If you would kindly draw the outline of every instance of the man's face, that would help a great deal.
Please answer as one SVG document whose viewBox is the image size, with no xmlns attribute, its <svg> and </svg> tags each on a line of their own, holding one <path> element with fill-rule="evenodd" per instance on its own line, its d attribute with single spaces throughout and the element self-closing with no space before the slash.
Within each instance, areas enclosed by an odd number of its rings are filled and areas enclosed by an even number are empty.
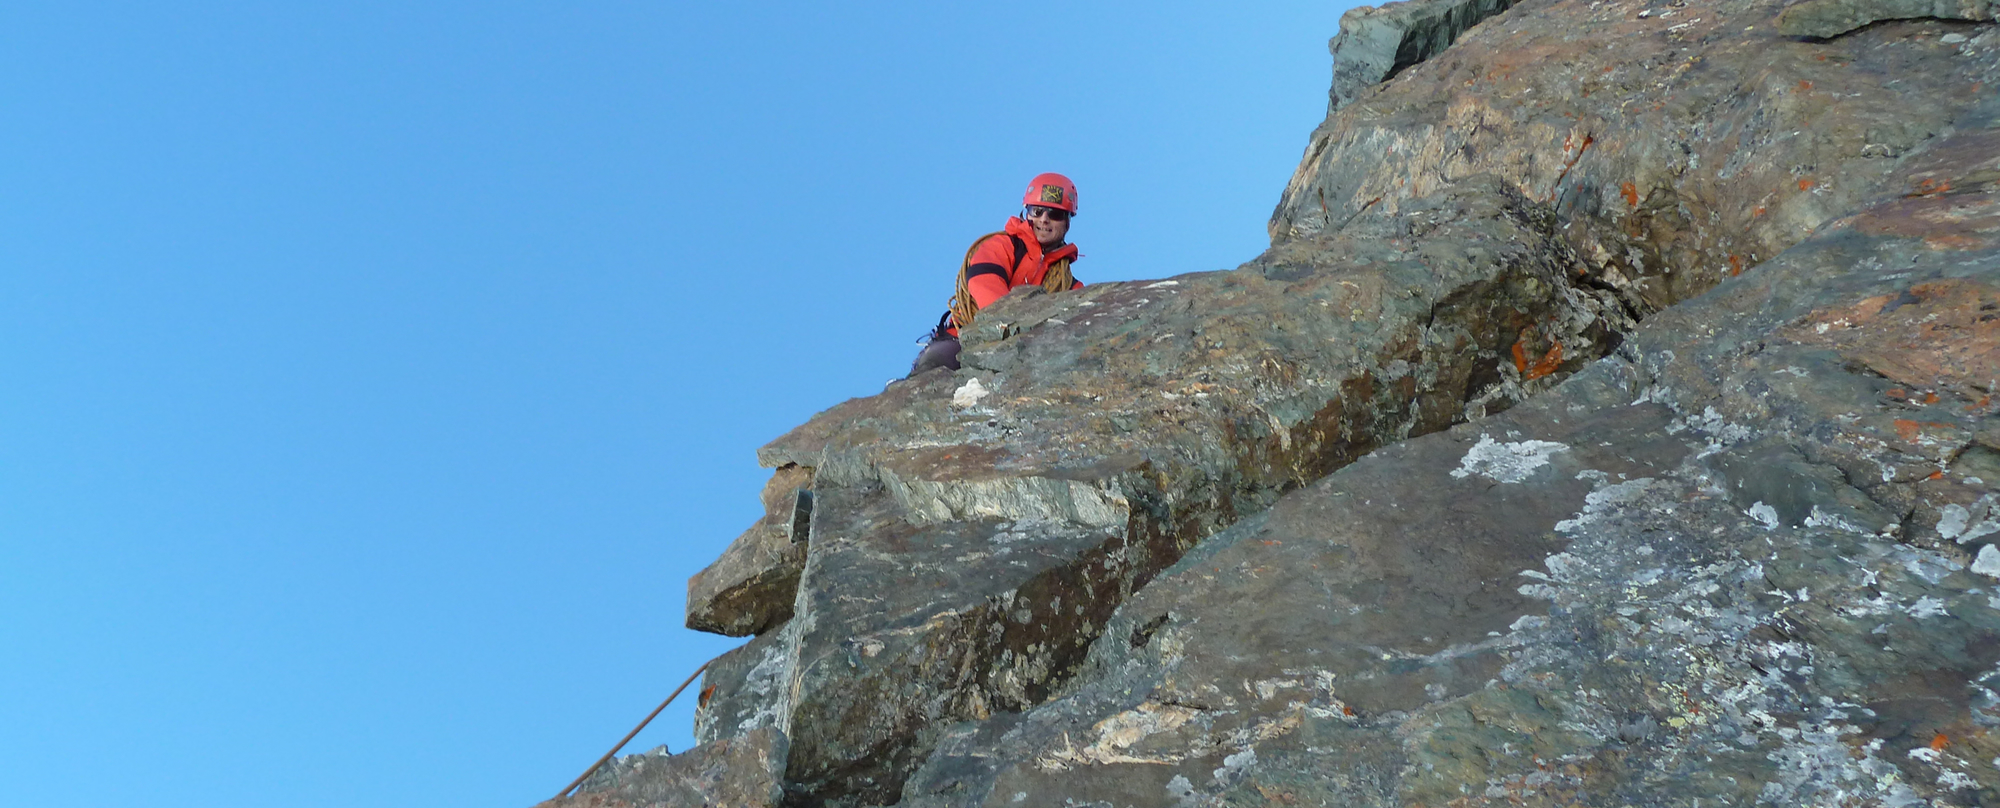
<svg viewBox="0 0 2000 808">
<path fill-rule="evenodd" d="M 1058 208 L 1031 205 L 1027 207 L 1026 220 L 1036 234 L 1037 239 L 1045 249 L 1053 248 L 1063 243 L 1070 225 L 1068 212 Z"/>
</svg>

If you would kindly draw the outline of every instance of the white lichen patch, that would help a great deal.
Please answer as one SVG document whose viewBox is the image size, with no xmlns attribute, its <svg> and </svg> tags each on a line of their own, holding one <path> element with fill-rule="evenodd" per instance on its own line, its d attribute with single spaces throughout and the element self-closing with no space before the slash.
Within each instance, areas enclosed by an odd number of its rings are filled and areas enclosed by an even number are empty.
<svg viewBox="0 0 2000 808">
<path fill-rule="evenodd" d="M 1748 427 L 1730 423 L 1711 405 L 1699 415 L 1690 415 L 1677 419 L 1665 429 L 1670 435 L 1689 430 L 1708 437 L 1707 446 L 1698 453 L 1698 457 L 1705 457 L 1747 439 L 1752 433 Z"/>
<path fill-rule="evenodd" d="M 955 407 L 964 408 L 970 408 L 976 406 L 980 400 L 991 393 L 978 378 L 972 378 L 962 385 L 954 392 L 952 402 Z"/>
<path fill-rule="evenodd" d="M 1946 505 L 1940 509 L 1940 518 L 1936 528 L 1941 537 L 1962 544 L 2000 531 L 2000 520 L 1991 510 L 1996 496 L 1990 493 L 1977 500 L 1970 508 L 1955 503 Z"/>
<path fill-rule="evenodd" d="M 1970 568 L 1973 572 L 1992 577 L 2000 578 L 2000 548 L 1990 544 L 1982 547 Z"/>
<path fill-rule="evenodd" d="M 1951 559 L 1934 552 L 1899 545 L 1892 552 L 1898 559 L 1905 570 L 1932 585 L 1937 585 L 1948 575 L 1965 567 Z"/>
<path fill-rule="evenodd" d="M 1463 458 L 1459 467 L 1450 473 L 1453 478 L 1460 479 L 1476 474 L 1503 483 L 1519 483 L 1526 480 L 1538 469 L 1549 464 L 1552 454 L 1570 449 L 1567 445 L 1555 442 L 1532 440 L 1509 442 L 1496 441 L 1490 436 L 1482 435 L 1480 440 Z"/>
<path fill-rule="evenodd" d="M 1584 509 L 1573 518 L 1559 522 L 1555 527 L 1558 532 L 1572 533 L 1602 517 L 1606 513 L 1620 509 L 1625 505 L 1639 499 L 1656 481 L 1652 478 L 1639 478 L 1628 481 L 1603 486 L 1586 495 Z"/>
<path fill-rule="evenodd" d="M 1814 505 L 1812 511 L 1803 522 L 1804 526 L 1810 528 L 1825 527 L 1861 535 L 1873 535 L 1873 531 L 1837 515 L 1828 513 L 1821 509 L 1818 505 Z"/>
<path fill-rule="evenodd" d="M 1240 778 L 1245 770 L 1257 762 L 1257 756 L 1254 748 L 1245 748 L 1238 752 L 1225 757 L 1222 767 L 1213 770 L 1212 775 L 1215 781 L 1221 784 L 1229 784 Z"/>
<path fill-rule="evenodd" d="M 1920 598 L 1908 607 L 1907 613 L 1918 619 L 1940 616 L 1949 616 L 1943 601 L 1936 598 L 1926 596 Z"/>
<path fill-rule="evenodd" d="M 1559 591 L 1554 587 L 1546 584 L 1525 584 L 1517 587 L 1517 592 L 1523 596 L 1536 599 L 1552 601 L 1558 600 Z"/>
<path fill-rule="evenodd" d="M 1798 729 L 1779 732 L 1788 742 L 1769 756 L 1779 767 L 1778 776 L 1765 784 L 1759 796 L 1761 803 L 1794 805 L 1879 805 L 1899 807 L 1929 804 L 1902 777 L 1900 769 L 1877 756 L 1883 741 L 1876 739 L 1864 744 L 1851 744 L 1846 737 L 1860 733 L 1855 726 L 1838 721 L 1818 722 L 1808 722 Z"/>
<path fill-rule="evenodd" d="M 1491 738 L 1438 741 L 1439 757 L 1422 761 L 1441 770 L 1483 754 L 1489 798 L 1534 797 L 1528 786 L 1561 770 L 1546 753 L 1598 748 L 1667 762 L 1719 754 L 1739 756 L 1758 779 L 1744 804 L 1913 806 L 1977 779 L 1945 756 L 1903 759 L 1904 745 L 1887 750 L 1856 727 L 1882 720 L 1860 705 L 1868 692 L 1825 675 L 1844 666 L 1843 649 L 1878 647 L 1909 654 L 1903 632 L 1950 633 L 1987 598 L 1943 583 L 1966 566 L 1958 550 L 1929 550 L 1885 538 L 1865 513 L 1834 504 L 1811 513 L 1797 532 L 1768 500 L 1745 508 L 1693 457 L 1660 478 L 1617 482 L 1613 474 L 1579 473 L 1595 487 L 1576 514 L 1556 527 L 1572 541 L 1541 567 L 1507 576 L 1522 594 L 1555 602 L 1548 614 L 1522 618 L 1492 637 L 1511 655 L 1494 679 L 1515 688 L 1537 689 L 1537 702 L 1487 708 L 1478 693 L 1422 711 L 1425 730 L 1458 728 L 1470 720 Z M 1566 673 L 1598 661 L 1646 667 L 1644 686 L 1626 686 Z M 1711 447 L 1752 437 L 1709 409 L 1681 426 L 1705 434 Z M 1964 534 L 2000 505 L 1972 503 L 1960 495 L 1965 514 L 1942 519 L 1943 533 Z M 1797 629 L 1799 625 L 1837 626 L 1848 635 L 1835 645 Z M 2000 579 L 2000 545 L 1989 551 L 1972 541 L 1985 558 L 1974 570 Z M 1597 632 L 1585 651 L 1571 645 L 1580 625 Z M 1480 779 L 1463 778 L 1464 795 L 1480 795 Z M 1506 726 L 1509 717 L 1533 716 L 1520 730 Z M 2000 670 L 1974 687 L 2000 687 Z M 1978 703 L 2000 705 L 1999 692 Z"/>
<path fill-rule="evenodd" d="M 1935 784 L 1941 790 L 1950 791 L 1968 788 L 1977 788 L 1978 782 L 1968 774 L 1970 763 L 1937 747 L 1923 746 L 1909 751 L 1908 757 L 1927 768 L 1936 768 Z"/>
<path fill-rule="evenodd" d="M 1747 515 L 1762 525 L 1766 531 L 1773 530 L 1780 526 L 1781 521 L 1776 509 L 1761 501 L 1752 504 L 1746 511 Z"/>
</svg>

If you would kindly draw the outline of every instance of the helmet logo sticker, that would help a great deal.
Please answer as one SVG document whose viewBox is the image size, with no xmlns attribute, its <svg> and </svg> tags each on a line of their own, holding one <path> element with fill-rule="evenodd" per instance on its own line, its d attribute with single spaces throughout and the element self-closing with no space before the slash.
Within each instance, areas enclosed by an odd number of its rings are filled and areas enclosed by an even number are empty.
<svg viewBox="0 0 2000 808">
<path fill-rule="evenodd" d="M 1064 198 L 1063 189 L 1059 185 L 1041 185 L 1040 202 L 1058 205 L 1063 204 Z"/>
</svg>

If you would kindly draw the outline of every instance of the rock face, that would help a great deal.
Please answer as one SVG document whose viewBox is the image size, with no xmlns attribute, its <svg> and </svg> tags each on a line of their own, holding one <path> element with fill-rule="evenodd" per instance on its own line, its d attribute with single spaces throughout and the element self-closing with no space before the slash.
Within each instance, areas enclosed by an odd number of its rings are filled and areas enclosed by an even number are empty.
<svg viewBox="0 0 2000 808">
<path fill-rule="evenodd" d="M 793 740 L 785 777 L 799 792 L 842 804 L 889 804 L 943 726 L 1041 704 L 1069 679 L 1117 606 L 1203 537 L 1372 449 L 1509 405 L 1611 347 L 1625 315 L 1611 294 L 1570 284 L 1571 261 L 1545 212 L 1499 183 L 1470 183 L 1411 206 L 1408 219 L 1372 219 L 1329 247 L 1275 251 L 1243 270 L 1136 284 L 1108 284 L 1065 295 L 1011 297 L 983 314 L 961 357 L 967 370 L 899 383 L 880 396 L 838 406 L 764 449 L 766 464 L 815 470 L 809 548 L 789 623 L 741 652 L 746 685 L 719 685 L 707 714 L 750 716 L 737 726 L 703 717 L 704 737 L 724 737 L 750 726 L 777 726 Z M 1379 262 L 1363 271 L 1315 265 L 1330 252 L 1370 256 Z M 1420 221 L 1439 248 L 1414 242 L 1397 228 Z M 1512 360 L 1519 344 L 1532 344 L 1535 362 L 1524 370 Z M 777 677 L 770 686 L 750 685 L 749 668 Z M 739 705 L 733 695 L 756 690 L 756 707 Z"/>
<path fill-rule="evenodd" d="M 1334 59 L 1333 80 L 1329 95 L 1329 112 L 1335 111 L 1405 69 L 1441 53 L 1472 26 L 1514 5 L 1510 0 L 1479 0 L 1455 3 L 1421 2 L 1393 2 L 1380 7 L 1360 6 L 1343 14 L 1340 33 L 1328 43 Z"/>
<path fill-rule="evenodd" d="M 905 788 L 905 805 L 1370 805 L 1991 804 L 2000 798 L 2000 713 L 2000 564 L 1980 564 L 2000 529 L 1991 480 L 2000 440 L 1989 395 L 2000 367 L 2000 288 L 2000 212 L 1991 183 L 1960 198 L 1890 195 L 1708 295 L 1651 317 L 1620 350 L 1520 408 L 1375 452 L 1210 539 L 1124 604 L 1065 695 L 1025 713 L 957 726 Z M 1927 153 L 1961 178 L 1994 161 L 2000 128 L 1942 137 Z M 1956 240 L 1917 222 L 1947 222 Z"/>
<path fill-rule="evenodd" d="M 761 496 L 767 514 L 734 541 L 720 559 L 688 582 L 688 627 L 736 637 L 761 632 L 790 618 L 793 597 L 806 554 L 806 530 L 812 510 L 812 469 L 791 465 L 776 470 Z"/>
<path fill-rule="evenodd" d="M 656 752 L 631 755 L 611 761 L 593 773 L 575 795 L 543 802 L 535 808 L 677 808 L 681 806 L 728 806 L 732 808 L 779 808 L 784 793 L 774 775 L 787 751 L 782 734 L 768 727 L 707 744 L 680 755 L 667 755 Z"/>
<path fill-rule="evenodd" d="M 1929 18 L 1991 23 L 2000 12 L 2000 5 L 1988 0 L 1809 0 L 1787 8 L 1779 17 L 1780 32 L 1790 35 L 1821 38 L 1834 37 L 1879 21 Z"/>
<path fill-rule="evenodd" d="M 965 335 L 964 370 L 930 373 L 832 408 L 764 448 L 767 515 L 690 584 L 689 626 L 756 639 L 710 666 L 688 764 L 780 789 L 785 806 L 1258 805 L 1977 804 L 2000 801 L 2000 529 L 2000 426 L 1991 401 L 2000 368 L 2000 35 L 1970 12 L 1912 19 L 1892 3 L 1800 11 L 1787 19 L 1880 20 L 1801 39 L 1772 2 L 1422 1 L 1349 14 L 1337 39 L 1334 101 L 1271 220 L 1272 249 L 1236 270 L 1003 298 Z M 616 797 L 640 805 L 739 804 L 713 776 L 671 796 Z M 577 799 L 613 798 L 630 773 L 602 778 Z"/>
</svg>

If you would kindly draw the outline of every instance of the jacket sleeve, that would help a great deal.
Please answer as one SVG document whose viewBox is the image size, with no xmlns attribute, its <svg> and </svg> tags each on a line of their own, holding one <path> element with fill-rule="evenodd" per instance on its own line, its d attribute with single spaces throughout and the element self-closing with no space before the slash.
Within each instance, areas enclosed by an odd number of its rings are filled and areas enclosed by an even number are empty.
<svg viewBox="0 0 2000 808">
<path fill-rule="evenodd" d="M 1016 260 L 1011 240 L 1004 235 L 997 235 L 987 239 L 976 248 L 966 270 L 968 290 L 979 308 L 983 309 L 1006 294 L 1012 286 L 1008 267 L 1013 266 Z"/>
</svg>

